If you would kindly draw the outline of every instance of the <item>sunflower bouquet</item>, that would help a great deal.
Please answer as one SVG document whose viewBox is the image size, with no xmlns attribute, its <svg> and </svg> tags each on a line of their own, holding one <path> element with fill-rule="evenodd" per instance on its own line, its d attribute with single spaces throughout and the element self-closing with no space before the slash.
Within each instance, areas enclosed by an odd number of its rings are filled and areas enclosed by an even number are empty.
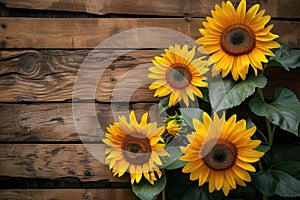
<svg viewBox="0 0 300 200">
<path fill-rule="evenodd" d="M 228 1 L 216 6 L 199 30 L 202 35 L 197 41 L 199 48 L 175 44 L 167 49 L 159 56 L 153 58 L 148 77 L 153 80 L 148 89 L 154 90 L 154 96 L 159 98 L 159 114 L 164 123 L 148 122 L 148 113 L 144 113 L 138 120 L 133 110 L 128 117 L 119 116 L 118 120 L 108 127 L 106 137 L 103 141 L 107 145 L 105 161 L 114 175 L 121 177 L 126 171 L 130 174 L 132 189 L 139 198 L 147 200 L 156 199 L 160 193 L 162 199 L 265 199 L 272 197 L 300 197 L 300 151 L 299 142 L 300 102 L 292 91 L 284 87 L 275 89 L 273 100 L 265 99 L 263 90 L 268 81 L 264 73 L 267 68 L 282 67 L 287 70 L 300 66 L 300 52 L 274 40 L 280 36 L 271 33 L 273 25 L 266 26 L 271 17 L 265 14 L 265 10 L 260 10 L 258 3 L 246 10 L 246 0 L 241 0 L 236 8 Z M 274 136 L 278 131 L 297 139 L 287 145 L 277 145 L 281 142 L 274 143 Z"/>
</svg>

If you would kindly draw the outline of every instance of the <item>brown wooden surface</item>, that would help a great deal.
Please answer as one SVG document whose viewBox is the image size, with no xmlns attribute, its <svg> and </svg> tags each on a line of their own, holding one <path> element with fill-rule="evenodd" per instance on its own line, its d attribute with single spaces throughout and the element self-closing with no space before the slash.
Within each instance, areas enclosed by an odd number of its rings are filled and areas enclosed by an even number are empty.
<svg viewBox="0 0 300 200">
<path fill-rule="evenodd" d="M 1 77 L 0 82 L 0 102 L 18 102 L 22 101 L 33 102 L 56 101 L 63 101 L 72 99 L 72 93 L 74 98 L 84 100 L 91 100 L 95 99 L 100 102 L 109 102 L 113 101 L 122 102 L 151 102 L 160 100 L 153 97 L 153 90 L 149 90 L 148 87 L 152 80 L 147 78 L 148 70 L 146 69 L 152 65 L 151 61 L 155 55 L 159 55 L 164 51 L 160 50 L 134 50 L 128 53 L 121 50 L 103 50 L 95 52 L 93 57 L 86 57 L 91 50 L 78 50 L 74 51 L 64 50 L 46 50 L 38 51 L 29 50 L 25 51 L 2 51 L 0 58 L 0 73 Z M 299 69 L 292 70 L 291 72 L 287 72 L 283 69 L 275 67 L 267 70 L 267 75 L 271 81 L 265 91 L 266 97 L 271 99 L 275 87 L 282 86 L 287 87 L 300 95 L 300 81 L 298 77 Z M 81 79 L 78 83 L 79 87 L 74 87 L 74 82 L 76 78 L 79 68 L 88 73 L 87 79 Z M 120 55 L 124 52 L 125 54 L 113 61 L 113 56 L 116 54 Z M 89 81 L 92 76 L 96 79 L 95 83 Z M 96 92 L 91 87 L 98 84 Z M 88 63 L 81 65 L 85 58 Z M 103 74 L 100 74 L 100 70 L 104 70 Z M 130 92 L 130 88 L 137 88 Z"/>
<path fill-rule="evenodd" d="M 0 3 L 4 3 L 8 8 L 16 8 L 46 10 L 72 11 L 92 13 L 101 15 L 113 13 L 116 14 L 150 15 L 163 16 L 181 16 L 204 17 L 210 14 L 210 10 L 214 9 L 215 4 L 221 4 L 222 0 L 212 0 L 208 1 L 202 0 L 154 0 L 150 1 L 146 0 L 140 0 L 137 2 L 134 0 L 92 0 L 88 1 L 82 0 L 72 1 L 74 0 L 60 0 L 58 3 L 57 0 L 0 0 Z M 283 0 L 285 1 L 277 0 L 264 0 L 256 1 L 248 0 L 248 6 L 252 5 L 256 3 L 260 3 L 262 9 L 267 9 L 267 14 L 273 17 L 288 18 L 299 18 L 300 16 L 299 10 L 300 8 L 299 0 Z M 240 1 L 234 0 L 232 1 L 235 5 Z"/>
<path fill-rule="evenodd" d="M 151 121 L 159 120 L 157 113 L 158 98 L 153 98 L 153 91 L 147 89 L 150 81 L 146 76 L 153 57 L 162 53 L 163 49 L 175 43 L 188 43 L 201 36 L 198 30 L 205 18 L 220 0 L 207 1 L 203 0 L 101 0 L 75 0 L 0 0 L 0 34 L 0 199 L 106 199 L 137 199 L 131 191 L 128 174 L 121 178 L 112 177 L 111 171 L 102 163 L 104 146 L 101 140 L 106 127 L 113 122 L 118 115 L 127 115 L 129 110 L 135 110 L 139 118 L 146 110 L 151 112 Z M 259 2 L 262 9 L 266 9 L 266 14 L 271 15 L 274 26 L 272 32 L 280 35 L 279 41 L 300 49 L 300 4 L 298 0 L 247 0 L 248 7 Z M 292 90 L 300 97 L 299 78 L 300 68 L 287 72 L 282 69 L 273 67 L 266 70 L 266 75 L 270 81 L 264 90 L 266 98 L 271 99 L 275 87 L 286 87 Z M 251 115 L 249 109 L 242 108 L 228 111 L 246 118 Z M 142 37 L 133 29 L 141 28 Z M 159 27 L 166 31 L 157 32 L 154 27 Z M 124 40 L 118 33 L 127 34 Z M 94 54 L 90 54 L 93 49 L 99 49 Z M 88 77 L 77 77 L 81 73 Z M 235 7 L 239 0 L 233 0 Z M 100 78 L 99 71 L 104 71 Z M 72 94 L 75 99 L 72 105 Z"/>
<path fill-rule="evenodd" d="M 21 189 L 12 189 L 8 190 L 0 190 L 0 199 L 3 200 L 47 200 L 95 200 L 116 200 L 114 199 L 121 200 L 126 200 L 131 199 L 133 200 L 138 199 L 133 193 L 130 189 L 27 189 L 29 190 Z"/>
<path fill-rule="evenodd" d="M 123 115 L 128 116 L 129 109 L 133 109 L 138 117 L 141 117 L 144 112 L 151 112 L 151 121 L 158 121 L 157 112 L 157 105 L 152 103 L 140 103 L 128 105 L 126 104 L 107 104 L 77 103 L 75 108 L 90 113 L 90 116 L 86 116 L 83 112 L 78 118 L 83 120 L 86 126 L 79 130 L 85 130 L 81 132 L 76 131 L 74 116 L 71 103 L 53 103 L 31 104 L 8 104 L 2 103 L 0 106 L 0 112 L 3 117 L 0 118 L 0 128 L 1 132 L 0 137 L 0 141 L 11 142 L 62 142 L 81 142 L 79 141 L 100 143 L 104 133 L 109 124 L 114 123 L 114 116 Z M 93 112 L 95 112 L 100 125 L 99 127 L 93 121 Z M 96 108 L 94 109 L 86 110 L 87 106 Z M 113 116 L 112 110 L 115 112 Z"/>
<path fill-rule="evenodd" d="M 8 18 L 1 18 L 0 37 L 0 48 L 88 48 L 95 48 L 106 39 L 124 31 L 136 28 L 159 27 L 179 31 L 195 40 L 201 36 L 198 30 L 202 26 L 203 18 L 186 20 L 183 18 L 84 18 Z M 149 32 L 149 35 L 143 35 L 144 40 L 133 41 L 134 37 L 130 40 L 124 40 L 118 47 L 129 48 L 167 48 L 172 41 L 181 43 L 185 41 L 177 41 L 168 34 L 162 34 L 158 32 Z M 294 21 L 281 21 L 273 20 L 274 28 L 273 32 L 281 36 L 278 41 L 288 44 L 295 48 L 300 48 L 300 41 L 296 38 L 300 38 L 300 22 Z"/>
<path fill-rule="evenodd" d="M 3 176 L 29 178 L 37 178 L 56 179 L 66 177 L 74 177 L 83 182 L 90 181 L 103 181 L 124 182 L 128 181 L 129 176 L 126 175 L 121 178 L 113 177 L 111 171 L 102 163 L 104 156 L 105 144 L 85 144 L 85 146 L 81 144 L 0 144 L 0 170 L 0 177 Z"/>
</svg>

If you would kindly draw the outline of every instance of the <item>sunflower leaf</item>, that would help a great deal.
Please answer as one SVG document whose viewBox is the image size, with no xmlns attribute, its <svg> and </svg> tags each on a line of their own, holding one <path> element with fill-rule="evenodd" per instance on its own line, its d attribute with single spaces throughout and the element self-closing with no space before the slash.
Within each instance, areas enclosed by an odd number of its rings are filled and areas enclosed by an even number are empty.
<svg viewBox="0 0 300 200">
<path fill-rule="evenodd" d="M 291 197 L 300 196 L 300 188 L 298 187 L 300 183 L 300 157 L 299 153 L 300 151 L 300 147 L 296 145 L 285 145 L 283 146 L 274 146 L 267 152 L 263 158 L 265 162 L 269 165 L 269 169 L 256 173 L 253 177 L 253 182 L 259 191 L 266 195 L 275 195 L 275 194 L 286 197 Z"/>
<path fill-rule="evenodd" d="M 161 158 L 163 163 L 163 166 L 167 166 L 164 168 L 168 170 L 176 169 L 182 167 L 187 163 L 185 162 L 177 159 L 182 155 L 183 155 L 182 151 L 181 151 L 179 146 L 168 146 L 166 149 L 170 156 L 166 156 Z"/>
<path fill-rule="evenodd" d="M 273 166 L 267 170 L 261 171 L 253 175 L 253 182 L 259 191 L 264 194 L 269 196 L 274 195 L 278 195 L 284 197 L 300 197 L 300 186 L 299 188 L 300 182 L 299 178 L 300 170 L 300 161 L 285 161 Z"/>
<path fill-rule="evenodd" d="M 247 80 L 237 83 L 231 87 L 228 87 L 229 83 L 224 82 L 224 85 L 220 84 L 219 81 L 210 83 L 210 97 L 212 105 L 212 108 L 216 111 L 218 111 L 231 108 L 239 105 L 248 97 L 254 93 L 256 88 L 264 88 L 267 82 L 267 78 L 266 77 L 262 75 L 257 75 L 259 76 L 250 76 Z M 225 89 L 225 94 L 224 92 Z"/>
<path fill-rule="evenodd" d="M 296 50 L 284 44 L 281 44 L 281 48 L 275 49 L 273 50 L 275 54 L 276 55 L 270 58 L 268 64 L 267 62 L 267 66 L 278 66 L 282 67 L 286 70 L 288 71 L 291 69 L 295 68 L 300 67 L 300 50 Z"/>
<path fill-rule="evenodd" d="M 133 184 L 132 187 L 133 192 L 142 200 L 155 200 L 157 197 L 162 191 L 165 188 L 167 180 L 166 176 L 163 174 L 164 175 L 153 184 L 155 185 L 152 185 L 147 181 L 142 180 L 139 184 Z"/>
<path fill-rule="evenodd" d="M 160 100 L 158 106 L 159 111 L 159 115 L 160 115 L 164 112 L 169 108 L 168 104 L 169 100 L 169 95 L 165 97 Z"/>
<path fill-rule="evenodd" d="M 252 112 L 259 116 L 265 117 L 272 123 L 279 126 L 279 127 L 296 135 L 299 136 L 300 111 L 300 103 L 295 94 L 291 91 L 285 88 L 277 88 L 275 91 L 274 98 L 273 102 L 269 104 L 265 103 L 261 98 L 257 97 L 253 98 L 249 103 L 249 106 Z"/>
<path fill-rule="evenodd" d="M 186 123 L 187 123 L 189 127 L 193 128 L 193 120 L 194 118 L 199 120 L 202 121 L 203 112 L 205 112 L 201 109 L 197 108 L 180 108 L 180 110 L 182 117 Z"/>
<path fill-rule="evenodd" d="M 279 163 L 285 161 L 299 161 L 300 163 L 300 146 L 294 145 L 284 145 L 282 146 L 272 146 L 272 148 L 267 152 L 263 158 L 265 162 L 271 166 Z"/>
<path fill-rule="evenodd" d="M 266 152 L 270 150 L 270 145 L 267 144 L 263 142 L 255 149 L 258 151 L 262 152 Z"/>
</svg>

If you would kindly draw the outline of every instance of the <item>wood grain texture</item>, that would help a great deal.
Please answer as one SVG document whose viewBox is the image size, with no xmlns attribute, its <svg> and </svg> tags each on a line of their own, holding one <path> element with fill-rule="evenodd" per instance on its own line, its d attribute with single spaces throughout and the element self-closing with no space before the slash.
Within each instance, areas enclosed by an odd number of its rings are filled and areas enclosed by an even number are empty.
<svg viewBox="0 0 300 200">
<path fill-rule="evenodd" d="M 72 103 L 54 103 L 32 104 L 1 104 L 0 106 L 0 111 L 1 115 L 0 120 L 0 128 L 1 132 L 0 137 L 0 141 L 5 142 L 56 142 L 60 143 L 65 142 L 86 142 L 101 143 L 101 139 L 106 131 L 106 127 L 115 121 L 119 115 L 123 115 L 128 116 L 129 110 L 134 110 L 138 118 L 140 118 L 144 112 L 150 112 L 150 121 L 158 121 L 158 106 L 154 103 L 140 103 L 128 105 L 129 104 L 111 104 L 77 103 L 76 105 L 79 115 L 75 116 L 72 110 Z M 76 128 L 76 122 L 78 126 L 83 125 Z M 95 123 L 96 120 L 99 124 Z"/>
<path fill-rule="evenodd" d="M 154 0 L 150 1 L 144 0 L 140 0 L 137 2 L 133 0 L 104 0 L 100 1 L 96 0 L 88 0 L 90 1 L 79 0 L 75 1 L 71 0 L 38 0 L 0 0 L 1 3 L 10 8 L 17 8 L 30 9 L 47 10 L 70 11 L 91 13 L 100 15 L 109 14 L 121 14 L 144 15 L 169 16 L 179 16 L 204 17 L 210 14 L 210 10 L 214 9 L 216 4 L 221 5 L 222 0 L 213 0 L 209 1 L 199 0 Z M 270 1 L 256 0 L 247 0 L 248 7 L 256 3 L 260 4 L 262 9 L 266 9 L 268 14 L 273 17 L 288 18 L 299 18 L 300 16 L 299 12 L 300 6 L 299 2 L 296 0 L 287 0 L 283 1 L 277 0 Z M 233 4 L 236 5 L 240 0 L 232 0 Z"/>
<path fill-rule="evenodd" d="M 128 182 L 130 177 L 127 174 L 120 178 L 116 177 L 113 177 L 111 172 L 106 165 L 103 165 L 105 145 L 103 144 L 84 144 L 86 145 L 78 144 L 0 144 L 0 176 L 31 178 L 37 178 L 56 179 L 66 177 L 74 177 L 83 182 L 92 181 L 99 181 Z"/>
<path fill-rule="evenodd" d="M 129 200 L 127 199 L 136 200 L 138 199 L 133 193 L 131 189 L 118 189 L 113 189 L 26 189 L 18 189 L 0 190 L 0 199 L 3 200 L 47 200 L 71 200 L 69 199 L 76 200 L 115 200 L 113 199 L 122 200 Z"/>
<path fill-rule="evenodd" d="M 115 47 L 122 48 L 165 48 L 174 43 L 184 43 L 188 36 L 194 40 L 200 37 L 199 28 L 202 27 L 203 18 L 194 18 L 189 20 L 182 18 L 102 18 L 98 19 L 94 18 L 72 18 L 7 18 L 0 18 L 1 25 L 0 30 L 0 48 L 89 48 L 95 48 L 103 41 L 115 35 L 131 29 L 142 28 L 138 31 L 148 31 L 139 35 L 143 37 L 137 37 L 138 33 L 126 35 L 126 37 L 118 35 L 114 37 L 125 37 L 116 44 L 115 39 L 112 42 Z M 288 44 L 295 48 L 300 48 L 300 22 L 294 21 L 279 21 L 275 20 L 270 22 L 275 25 L 273 32 L 281 36 L 278 41 Z M 187 35 L 182 37 L 174 34 L 174 30 Z M 153 27 L 165 28 L 164 30 L 156 31 L 152 31 Z"/>
<path fill-rule="evenodd" d="M 76 99 L 86 100 L 91 99 L 96 99 L 101 102 L 122 101 L 128 102 L 129 101 L 135 102 L 144 101 L 156 101 L 159 99 L 153 97 L 153 91 L 149 90 L 148 86 L 151 80 L 146 77 L 148 72 L 147 68 L 151 65 L 151 61 L 155 55 L 160 55 L 163 51 L 155 50 L 137 51 L 133 51 L 124 55 L 122 50 L 113 51 L 109 50 L 93 51 L 92 55 L 88 56 L 89 50 L 64 51 L 59 50 L 43 51 L 30 51 L 13 51 L 1 52 L 0 70 L 1 77 L 0 82 L 0 101 L 4 102 L 27 101 L 64 101 L 68 99 L 72 99 L 72 93 Z M 76 88 L 74 83 L 77 77 Z M 81 73 L 78 73 L 80 67 Z M 130 87 L 132 91 L 129 93 Z"/>
<path fill-rule="evenodd" d="M 152 65 L 151 62 L 154 56 L 162 54 L 163 50 L 135 50 L 131 51 L 119 50 L 99 50 L 91 52 L 90 50 L 43 50 L 39 51 L 31 50 L 23 50 L 19 51 L 0 51 L 0 102 L 30 102 L 63 101 L 72 99 L 81 100 L 95 100 L 108 103 L 115 102 L 158 102 L 159 98 L 153 98 L 153 90 L 147 89 L 152 80 L 145 76 L 149 73 L 147 68 Z M 267 69 L 267 75 L 269 79 L 269 84 L 265 91 L 266 98 L 272 98 L 274 87 L 287 87 L 295 92 L 300 98 L 300 81 L 298 77 L 300 68 L 288 72 L 278 67 Z M 77 77 L 76 85 L 74 84 Z"/>
</svg>

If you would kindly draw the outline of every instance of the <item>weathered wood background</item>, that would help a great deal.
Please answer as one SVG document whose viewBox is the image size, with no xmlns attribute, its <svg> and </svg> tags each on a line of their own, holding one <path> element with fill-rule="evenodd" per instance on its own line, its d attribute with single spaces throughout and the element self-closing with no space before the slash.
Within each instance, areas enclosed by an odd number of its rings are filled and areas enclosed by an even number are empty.
<svg viewBox="0 0 300 200">
<path fill-rule="evenodd" d="M 198 29 L 205 18 L 220 0 L 205 1 L 201 0 L 102 0 L 79 1 L 67 0 L 0 0 L 0 132 L 0 199 L 125 199 L 137 199 L 131 191 L 128 175 L 118 179 L 111 176 L 111 172 L 94 156 L 87 149 L 96 147 L 97 152 L 103 150 L 100 139 L 97 135 L 89 134 L 95 131 L 93 126 L 87 126 L 83 133 L 76 129 L 72 109 L 72 92 L 77 73 L 83 61 L 97 45 L 108 38 L 124 31 L 139 27 L 161 27 L 178 31 L 196 39 L 200 36 Z M 106 69 L 97 85 L 94 98 L 77 99 L 76 107 L 84 109 L 90 104 L 100 125 L 104 129 L 114 121 L 112 109 L 125 114 L 129 108 L 136 110 L 139 116 L 144 112 L 152 109 L 159 99 L 152 97 L 153 91 L 148 90 L 147 80 L 130 96 L 130 105 L 127 104 L 126 92 L 115 86 L 126 72 L 135 70 L 136 66 L 147 66 L 137 70 L 135 75 L 125 81 L 124 88 L 134 85 L 136 76 L 142 76 L 154 55 L 160 55 L 164 47 L 163 43 L 154 48 L 145 46 L 118 58 Z M 272 16 L 272 22 L 275 26 L 273 32 L 280 35 L 278 41 L 283 42 L 295 48 L 300 48 L 300 0 L 247 0 L 248 6 L 259 2 L 266 13 Z M 266 71 L 270 81 L 266 90 L 266 96 L 270 98 L 275 87 L 284 86 L 294 91 L 300 97 L 299 68 L 288 73 L 282 69 L 273 68 Z M 112 49 L 100 49 L 101 56 L 110 59 Z M 83 113 L 80 117 L 88 122 L 96 119 Z M 249 111 L 241 111 L 241 115 L 247 116 Z M 92 68 L 91 75 L 98 73 Z M 88 90 L 89 85 L 84 85 L 83 89 Z M 113 49 L 121 52 L 125 49 Z M 117 91 L 118 96 L 112 96 Z M 167 36 L 161 40 L 168 40 Z M 112 99 L 115 103 L 111 104 Z"/>
</svg>

